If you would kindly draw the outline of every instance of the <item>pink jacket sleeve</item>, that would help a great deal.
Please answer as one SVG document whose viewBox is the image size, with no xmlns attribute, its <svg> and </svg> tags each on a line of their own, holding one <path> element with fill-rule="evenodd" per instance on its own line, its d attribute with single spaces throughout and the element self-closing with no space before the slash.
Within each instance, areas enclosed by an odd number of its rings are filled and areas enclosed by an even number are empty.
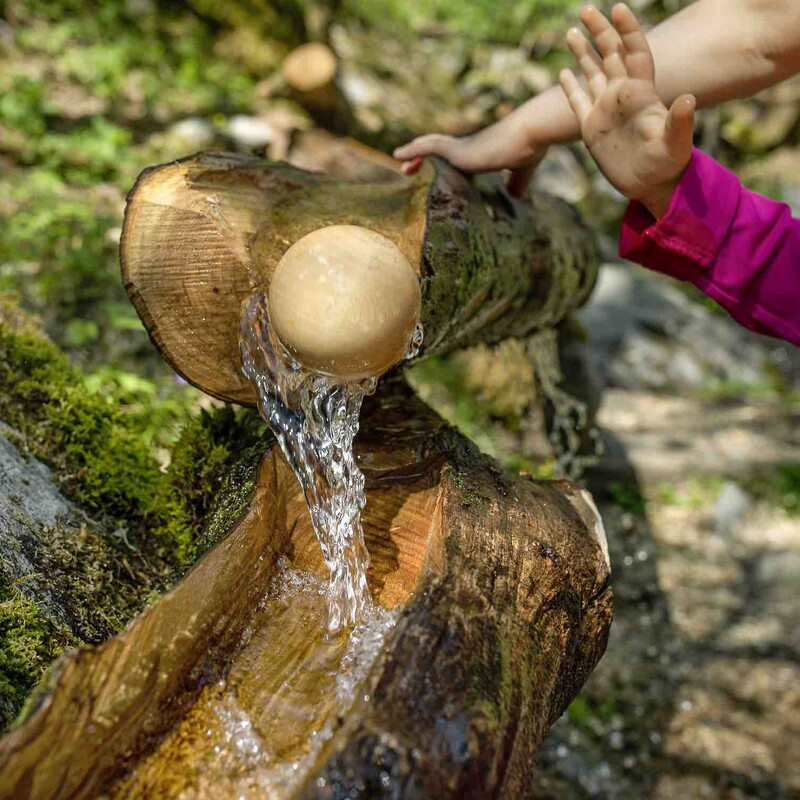
<svg viewBox="0 0 800 800">
<path fill-rule="evenodd" d="M 649 268 L 692 283 L 722 306 L 744 327 L 800 345 L 800 219 L 793 218 L 787 205 L 769 199 L 743 187 L 738 178 L 711 158 L 696 149 L 665 214 L 658 221 L 637 201 L 629 205 L 622 224 L 619 251 L 621 256 Z"/>
</svg>

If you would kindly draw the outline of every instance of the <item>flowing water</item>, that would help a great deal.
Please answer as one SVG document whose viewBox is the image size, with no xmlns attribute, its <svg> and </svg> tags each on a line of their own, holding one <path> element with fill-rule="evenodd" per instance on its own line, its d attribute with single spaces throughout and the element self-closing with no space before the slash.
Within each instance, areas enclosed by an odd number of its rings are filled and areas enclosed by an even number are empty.
<svg viewBox="0 0 800 800">
<path fill-rule="evenodd" d="M 327 626 L 330 631 L 356 624 L 370 604 L 366 575 L 368 560 L 360 518 L 365 503 L 364 478 L 356 463 L 353 451 L 353 440 L 358 430 L 360 410 L 364 397 L 375 391 L 377 376 L 342 384 L 334 378 L 310 372 L 295 361 L 278 340 L 270 325 L 265 291 L 259 289 L 243 306 L 240 324 L 240 341 L 244 373 L 256 389 L 260 412 L 272 429 L 303 490 L 313 525 L 330 572 L 329 603 Z M 417 325 L 406 358 L 414 357 L 422 343 L 422 329 Z"/>
<path fill-rule="evenodd" d="M 143 797 L 171 798 L 175 800 L 219 800 L 223 798 L 288 800 L 316 765 L 321 753 L 355 703 L 369 699 L 368 674 L 397 621 L 398 613 L 371 603 L 355 626 L 332 636 L 318 622 L 327 605 L 327 584 L 312 574 L 296 569 L 282 556 L 249 629 L 245 631 L 236 656 L 223 678 L 206 685 L 189 711 L 151 755 L 139 764 L 137 770 L 115 787 L 112 800 L 138 800 Z"/>
</svg>

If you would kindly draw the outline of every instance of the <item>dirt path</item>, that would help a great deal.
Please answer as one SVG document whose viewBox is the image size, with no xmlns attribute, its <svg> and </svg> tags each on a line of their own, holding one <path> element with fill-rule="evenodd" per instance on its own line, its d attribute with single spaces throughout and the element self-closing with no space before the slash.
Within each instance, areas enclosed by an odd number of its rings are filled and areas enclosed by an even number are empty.
<svg viewBox="0 0 800 800">
<path fill-rule="evenodd" d="M 665 357 L 650 345 L 667 349 L 673 361 L 709 363 L 702 349 L 710 342 L 736 367 L 736 352 L 748 352 L 739 367 L 756 370 L 758 348 L 769 357 L 776 350 L 772 342 L 740 334 L 728 320 L 711 315 L 708 336 L 693 342 L 652 328 L 670 315 L 648 317 L 648 329 L 635 322 L 605 339 L 615 346 L 595 354 L 611 387 L 605 391 L 599 421 L 608 452 L 587 479 L 600 503 L 610 543 L 616 596 L 615 620 L 608 652 L 579 699 L 553 730 L 539 757 L 541 768 L 532 798 L 601 798 L 633 800 L 788 800 L 800 797 L 800 521 L 797 505 L 800 487 L 800 408 L 783 398 L 710 400 L 687 385 L 655 386 L 636 379 L 631 363 L 645 376 L 648 359 Z M 647 276 L 635 291 L 653 306 L 663 299 L 664 284 Z M 586 314 L 591 325 L 613 317 L 595 299 Z M 729 334 L 733 337 L 727 355 L 719 341 Z M 630 355 L 645 353 L 645 368 Z M 615 281 L 632 273 L 616 268 Z"/>
</svg>

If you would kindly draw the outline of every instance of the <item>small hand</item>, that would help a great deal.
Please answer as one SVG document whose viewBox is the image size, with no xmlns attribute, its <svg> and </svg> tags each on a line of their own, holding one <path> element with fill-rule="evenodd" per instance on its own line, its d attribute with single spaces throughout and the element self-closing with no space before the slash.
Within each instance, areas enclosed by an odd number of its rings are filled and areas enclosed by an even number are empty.
<svg viewBox="0 0 800 800">
<path fill-rule="evenodd" d="M 421 136 L 394 150 L 394 157 L 404 161 L 401 168 L 405 175 L 414 175 L 419 169 L 427 156 L 439 156 L 464 172 L 473 173 L 504 169 L 511 169 L 507 188 L 511 194 L 520 197 L 525 194 L 533 172 L 546 153 L 547 147 L 534 147 L 525 142 L 516 147 L 509 146 L 509 138 L 496 126 L 491 126 L 476 134 L 464 137 L 456 137 L 440 134 L 429 134 Z"/>
<path fill-rule="evenodd" d="M 588 84 L 588 92 L 569 69 L 561 71 L 560 82 L 579 121 L 584 142 L 603 173 L 616 188 L 628 197 L 642 202 L 655 217 L 665 214 L 675 188 L 691 157 L 694 109 L 696 104 L 693 95 L 684 95 L 676 99 L 668 111 L 656 92 L 654 62 L 648 43 L 632 11 L 623 4 L 616 4 L 612 10 L 613 27 L 595 7 L 588 6 L 581 11 L 581 20 L 593 36 L 602 60 L 585 36 L 576 27 L 567 33 L 568 46 L 577 59 Z"/>
</svg>

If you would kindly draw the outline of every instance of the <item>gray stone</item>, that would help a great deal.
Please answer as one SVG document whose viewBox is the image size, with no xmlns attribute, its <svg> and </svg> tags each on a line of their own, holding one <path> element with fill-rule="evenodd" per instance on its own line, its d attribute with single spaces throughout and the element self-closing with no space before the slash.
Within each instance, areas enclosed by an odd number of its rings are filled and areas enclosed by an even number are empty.
<svg viewBox="0 0 800 800">
<path fill-rule="evenodd" d="M 273 140 L 275 133 L 272 126 L 267 122 L 259 117 L 244 115 L 235 115 L 228 120 L 227 132 L 239 148 L 247 150 L 266 146 Z"/>
<path fill-rule="evenodd" d="M 777 340 L 744 329 L 723 313 L 717 313 L 693 299 L 673 280 L 627 263 L 609 263 L 602 266 L 596 288 L 589 302 L 577 315 L 589 331 L 594 359 L 604 384 L 634 390 L 686 390 L 722 383 L 762 386 L 771 383 L 776 372 L 784 376 L 790 385 L 800 388 L 800 350 Z"/>
<path fill-rule="evenodd" d="M 188 150 L 201 149 L 210 145 L 215 137 L 213 126 L 209 121 L 198 117 L 189 117 L 174 124 L 166 132 L 169 139 L 175 140 Z"/>
<path fill-rule="evenodd" d="M 537 169 L 534 178 L 534 185 L 536 189 L 548 192 L 574 204 L 583 199 L 591 189 L 591 182 L 575 156 L 567 147 L 553 147 L 548 153 Z"/>
<path fill-rule="evenodd" d="M 50 527 L 73 523 L 77 512 L 62 495 L 52 479 L 49 469 L 33 457 L 22 455 L 7 437 L 14 434 L 7 426 L 0 422 L 0 556 L 4 577 L 20 586 L 26 595 L 51 617 L 67 627 L 71 622 L 60 598 L 49 582 L 40 575 L 36 563 L 36 556 L 40 546 L 40 539 Z"/>
<path fill-rule="evenodd" d="M 728 537 L 732 534 L 734 528 L 741 518 L 751 508 L 751 500 L 748 494 L 737 484 L 733 482 L 726 482 L 723 487 L 716 502 L 714 509 L 714 528 L 716 535 Z"/>
</svg>

